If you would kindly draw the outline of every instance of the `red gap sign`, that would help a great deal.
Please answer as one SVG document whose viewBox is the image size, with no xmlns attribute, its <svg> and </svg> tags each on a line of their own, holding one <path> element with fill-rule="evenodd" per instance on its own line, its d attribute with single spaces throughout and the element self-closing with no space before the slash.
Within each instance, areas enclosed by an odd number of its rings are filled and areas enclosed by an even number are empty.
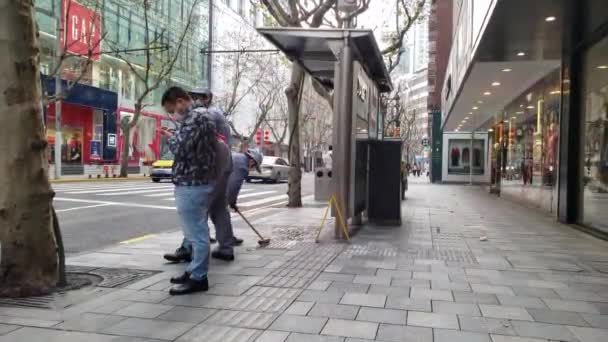
<svg viewBox="0 0 608 342">
<path fill-rule="evenodd" d="M 62 47 L 66 49 L 70 53 L 77 55 L 81 55 L 86 58 L 90 53 L 92 60 L 99 60 L 101 49 L 101 14 L 73 0 L 62 0 L 62 20 L 65 31 L 61 38 Z"/>
</svg>

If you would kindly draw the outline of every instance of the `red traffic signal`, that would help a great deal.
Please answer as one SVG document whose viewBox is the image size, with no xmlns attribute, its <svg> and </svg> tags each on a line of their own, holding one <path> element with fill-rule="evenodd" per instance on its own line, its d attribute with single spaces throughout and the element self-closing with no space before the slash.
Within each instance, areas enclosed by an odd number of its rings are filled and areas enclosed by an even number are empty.
<svg viewBox="0 0 608 342">
<path fill-rule="evenodd" d="M 258 129 L 256 133 L 256 144 L 259 145 L 262 143 L 262 130 L 260 129 Z"/>
<path fill-rule="evenodd" d="M 265 144 L 269 145 L 270 143 L 270 132 L 269 130 L 265 130 L 264 133 L 264 140 Z"/>
</svg>

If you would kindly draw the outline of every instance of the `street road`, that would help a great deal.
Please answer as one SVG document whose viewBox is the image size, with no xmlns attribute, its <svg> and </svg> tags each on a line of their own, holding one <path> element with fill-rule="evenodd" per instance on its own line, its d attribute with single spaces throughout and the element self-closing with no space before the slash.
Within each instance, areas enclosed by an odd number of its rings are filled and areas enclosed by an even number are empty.
<svg viewBox="0 0 608 342">
<path fill-rule="evenodd" d="M 145 235 L 178 230 L 179 225 L 176 213 L 173 191 L 174 187 L 171 183 L 154 183 L 149 180 L 128 181 L 80 182 L 52 184 L 56 194 L 54 204 L 58 215 L 67 255 L 98 249 L 113 244 L 129 240 L 145 237 Z M 239 209 L 254 219 L 257 212 L 266 207 L 284 206 L 287 202 L 287 184 L 246 183 L 242 188 L 238 201 Z M 314 191 L 312 175 L 304 174 L 302 187 L 303 197 L 312 195 Z M 238 230 L 234 234 L 238 236 Z"/>
</svg>

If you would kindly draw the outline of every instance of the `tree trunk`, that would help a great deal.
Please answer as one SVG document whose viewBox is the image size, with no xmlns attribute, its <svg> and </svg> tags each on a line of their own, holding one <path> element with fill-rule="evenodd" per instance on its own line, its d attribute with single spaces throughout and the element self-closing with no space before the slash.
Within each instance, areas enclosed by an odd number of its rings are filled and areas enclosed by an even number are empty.
<svg viewBox="0 0 608 342">
<path fill-rule="evenodd" d="M 68 285 L 67 278 L 66 269 L 65 250 L 63 240 L 57 215 L 53 206 L 52 209 L 52 216 L 53 232 L 55 237 L 57 254 L 58 260 L 58 274 L 57 287 L 64 287 Z"/>
<path fill-rule="evenodd" d="M 300 122 L 299 118 L 301 95 L 305 75 L 303 70 L 299 65 L 294 63 L 292 69 L 290 84 L 286 91 L 289 119 L 288 123 L 289 129 L 289 157 L 290 165 L 288 185 L 288 207 L 302 207 L 301 190 L 301 181 L 302 177 L 301 164 L 300 130 L 299 126 Z"/>
<path fill-rule="evenodd" d="M 0 60 L 0 93 L 2 97 L 0 101 L 0 190 L 0 236 L 1 249 L 0 264 L 0 296 L 21 296 L 40 295 L 48 293 L 54 288 L 57 282 L 57 270 L 58 266 L 53 228 L 51 206 L 53 193 L 48 180 L 46 150 L 47 145 L 41 113 L 41 84 L 39 72 L 39 45 L 32 1 L 0 0 L 0 32 L 4 33 L 0 43 L 3 54 Z"/>
<path fill-rule="evenodd" d="M 130 135 L 130 131 L 131 129 L 129 124 L 121 121 L 122 141 L 122 147 L 120 163 L 120 173 L 119 177 L 124 178 L 128 178 L 128 163 L 129 157 Z"/>
</svg>

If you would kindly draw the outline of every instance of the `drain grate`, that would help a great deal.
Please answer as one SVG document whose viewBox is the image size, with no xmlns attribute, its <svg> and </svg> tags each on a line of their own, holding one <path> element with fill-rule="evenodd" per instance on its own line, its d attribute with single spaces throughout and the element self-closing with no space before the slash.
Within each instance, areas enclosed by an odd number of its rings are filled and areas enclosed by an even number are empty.
<svg viewBox="0 0 608 342">
<path fill-rule="evenodd" d="M 56 310 L 65 308 L 94 298 L 108 291 L 112 288 L 116 288 L 125 287 L 133 283 L 144 279 L 159 273 L 158 271 L 126 269 L 100 268 L 96 268 L 76 266 L 67 266 L 67 275 L 69 283 L 77 288 L 81 288 L 85 286 L 91 286 L 85 291 L 60 291 L 44 296 L 17 298 L 0 298 L 0 306 L 48 309 Z"/>
<path fill-rule="evenodd" d="M 129 269 L 98 268 L 87 272 L 102 277 L 103 281 L 97 285 L 98 287 L 115 288 L 125 287 L 133 283 L 144 279 L 159 273 L 158 271 L 145 270 Z"/>
</svg>

